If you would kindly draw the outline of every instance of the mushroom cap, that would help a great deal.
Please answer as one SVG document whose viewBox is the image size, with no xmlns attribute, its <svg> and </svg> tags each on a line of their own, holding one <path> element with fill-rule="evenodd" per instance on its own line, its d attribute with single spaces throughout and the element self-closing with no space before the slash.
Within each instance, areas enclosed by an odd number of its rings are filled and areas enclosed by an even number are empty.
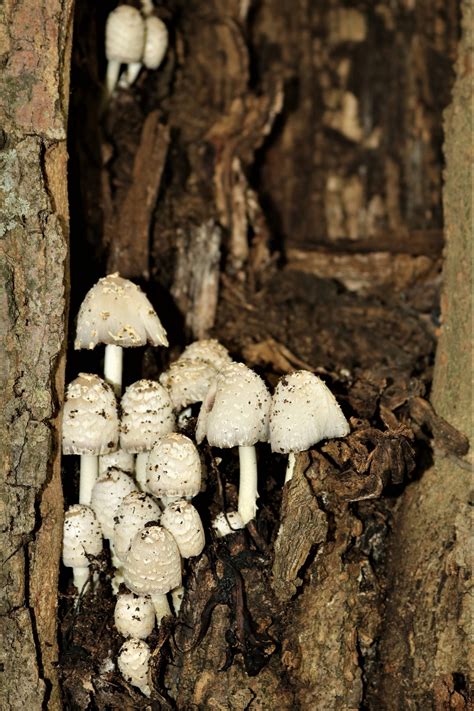
<svg viewBox="0 0 474 711">
<path fill-rule="evenodd" d="M 131 637 L 137 639 L 144 639 L 150 635 L 154 628 L 155 624 L 155 610 L 150 597 L 138 596 L 132 593 L 126 593 L 118 595 L 114 612 L 114 619 L 115 625 L 119 633 L 125 637 Z"/>
<path fill-rule="evenodd" d="M 216 368 L 208 362 L 198 359 L 181 358 L 171 364 L 168 370 L 160 375 L 160 383 L 168 390 L 175 410 L 179 411 L 193 403 L 202 402 L 209 388 L 211 383 L 217 374 Z"/>
<path fill-rule="evenodd" d="M 62 558 L 65 566 L 76 568 L 89 566 L 89 561 L 88 556 L 96 556 L 101 553 L 103 546 L 102 533 L 100 525 L 93 511 L 90 507 L 81 504 L 77 504 L 70 507 L 65 514 L 63 530 L 63 551 Z"/>
<path fill-rule="evenodd" d="M 270 412 L 270 441 L 272 451 L 283 453 L 304 451 L 323 439 L 347 436 L 350 430 L 348 423 L 340 407 L 331 391 L 319 377 L 307 371 L 301 370 L 285 376 L 278 383 L 273 397 Z"/>
<path fill-rule="evenodd" d="M 112 539 L 116 512 L 122 501 L 129 493 L 137 490 L 135 482 L 127 473 L 115 468 L 111 468 L 100 478 L 96 482 L 92 490 L 91 501 L 91 507 L 94 511 L 100 523 L 104 537 L 108 539 Z"/>
<path fill-rule="evenodd" d="M 171 433 L 166 435 L 154 445 L 148 456 L 146 484 L 152 493 L 159 497 L 166 496 L 193 497 L 199 493 L 201 484 L 201 463 L 198 450 L 192 441 L 187 437 L 178 433 Z"/>
<path fill-rule="evenodd" d="M 226 448 L 237 446 L 253 446 L 257 441 L 268 441 L 268 425 L 271 396 L 263 380 L 257 374 L 242 363 L 230 363 L 219 372 L 207 393 L 199 414 L 196 431 L 196 439 L 199 444 L 206 437 L 211 446 Z"/>
<path fill-rule="evenodd" d="M 158 68 L 164 58 L 168 45 L 168 32 L 166 26 L 162 20 L 155 16 L 150 16 L 145 19 L 145 44 L 142 61 L 146 68 L 154 70 Z"/>
<path fill-rule="evenodd" d="M 120 426 L 120 441 L 121 447 L 129 452 L 137 453 L 150 450 L 155 442 L 164 435 L 173 431 L 175 426 L 175 420 L 173 412 L 173 407 L 169 393 L 160 383 L 149 380 L 142 379 L 127 387 L 121 401 L 122 416 Z"/>
<path fill-rule="evenodd" d="M 212 526 L 218 538 L 219 537 L 224 537 L 246 527 L 238 511 L 220 512 L 213 521 Z"/>
<path fill-rule="evenodd" d="M 195 507 L 188 501 L 182 500 L 169 504 L 164 510 L 161 519 L 161 525 L 172 534 L 178 546 L 182 558 L 189 558 L 199 555 L 203 550 L 205 543 L 205 535 L 201 519 L 199 514 Z"/>
<path fill-rule="evenodd" d="M 107 60 L 113 60 L 126 64 L 140 61 L 144 50 L 145 42 L 145 22 L 138 10 L 128 5 L 120 5 L 108 15 L 106 23 L 105 38 L 105 51 Z"/>
<path fill-rule="evenodd" d="M 78 313 L 75 349 L 93 349 L 98 343 L 111 344 L 123 347 L 145 346 L 148 341 L 154 346 L 162 345 L 168 346 L 166 333 L 152 305 L 142 290 L 132 282 L 115 273 L 100 279 L 87 293 Z"/>
<path fill-rule="evenodd" d="M 120 648 L 117 660 L 118 668 L 125 679 L 132 685 L 138 688 L 145 696 L 150 696 L 151 690 L 148 681 L 148 674 L 151 651 L 148 645 L 142 639 L 129 639 Z"/>
<path fill-rule="evenodd" d="M 106 473 L 109 468 L 116 468 L 130 474 L 133 474 L 135 467 L 135 459 L 134 455 L 119 448 L 117 451 L 99 457 L 99 478 Z"/>
<path fill-rule="evenodd" d="M 113 536 L 115 552 L 119 559 L 124 560 L 129 550 L 134 536 L 150 522 L 159 522 L 161 515 L 161 509 L 157 502 L 150 496 L 138 491 L 133 491 L 124 498 L 115 512 Z"/>
<path fill-rule="evenodd" d="M 202 339 L 193 342 L 186 347 L 178 360 L 188 359 L 189 360 L 202 360 L 209 363 L 219 371 L 225 366 L 231 363 L 232 359 L 226 348 L 215 339 Z"/>
<path fill-rule="evenodd" d="M 117 404 L 113 390 L 105 381 L 95 374 L 80 373 L 78 377 L 69 384 L 66 391 L 66 397 L 63 409 L 62 436 L 62 450 L 65 455 L 73 454 L 86 455 L 102 455 L 113 451 L 117 448 L 118 440 L 118 423 Z"/>
<path fill-rule="evenodd" d="M 163 595 L 181 584 L 181 558 L 177 544 L 172 535 L 162 527 L 155 525 L 145 528 L 136 534 L 123 564 L 123 575 L 125 583 L 130 590 L 138 594 Z"/>
</svg>

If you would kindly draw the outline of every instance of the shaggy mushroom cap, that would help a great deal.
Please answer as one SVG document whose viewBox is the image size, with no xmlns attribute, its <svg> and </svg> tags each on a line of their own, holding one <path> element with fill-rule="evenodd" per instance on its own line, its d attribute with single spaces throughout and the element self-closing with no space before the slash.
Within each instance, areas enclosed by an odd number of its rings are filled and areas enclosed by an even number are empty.
<svg viewBox="0 0 474 711">
<path fill-rule="evenodd" d="M 185 501 L 178 501 L 168 505 L 164 510 L 161 519 L 161 525 L 172 534 L 178 546 L 182 558 L 189 558 L 199 555 L 203 550 L 205 543 L 205 535 L 201 519 L 199 514 L 195 507 L 189 502 Z"/>
<path fill-rule="evenodd" d="M 180 360 L 188 359 L 189 360 L 201 360 L 210 364 L 219 371 L 225 366 L 231 363 L 232 359 L 226 348 L 215 339 L 202 339 L 192 343 L 185 348 L 179 359 Z"/>
<path fill-rule="evenodd" d="M 144 639 L 150 635 L 154 628 L 155 624 L 155 610 L 150 598 L 142 596 L 137 596 L 132 593 L 126 593 L 118 595 L 114 612 L 114 618 L 115 626 L 120 634 L 126 637 L 131 637 L 137 639 Z"/>
<path fill-rule="evenodd" d="M 159 67 L 165 55 L 168 45 L 168 32 L 166 26 L 161 19 L 155 16 L 150 16 L 145 19 L 145 44 L 142 61 L 146 68 L 154 70 Z"/>
<path fill-rule="evenodd" d="M 63 410 L 62 435 L 62 450 L 65 455 L 73 454 L 86 455 L 102 455 L 113 451 L 117 448 L 118 440 L 118 423 L 117 404 L 112 388 L 98 376 L 94 374 L 80 373 L 78 377 L 68 385 Z"/>
<path fill-rule="evenodd" d="M 237 446 L 253 446 L 256 442 L 268 440 L 268 425 L 271 396 L 264 382 L 257 374 L 242 363 L 231 363 L 220 371 L 207 393 L 199 414 L 196 431 L 196 439 L 199 444 L 206 437 L 211 446 L 226 448 Z"/>
<path fill-rule="evenodd" d="M 133 491 L 137 490 L 134 480 L 126 473 L 118 469 L 113 468 L 108 470 L 106 474 L 97 480 L 92 490 L 91 507 L 94 511 L 100 523 L 104 537 L 109 539 L 113 539 L 114 525 L 114 519 L 117 510 L 125 497 Z"/>
<path fill-rule="evenodd" d="M 126 64 L 140 61 L 144 50 L 145 42 L 145 23 L 139 11 L 131 6 L 125 5 L 120 5 L 108 15 L 106 24 L 105 43 L 106 45 L 105 50 L 107 60 L 113 60 Z"/>
<path fill-rule="evenodd" d="M 172 403 L 167 390 L 159 383 L 150 380 L 142 379 L 127 387 L 121 401 L 122 415 L 120 426 L 120 441 L 121 447 L 129 452 L 138 453 L 150 450 L 158 439 L 174 430 L 175 422 Z"/>
<path fill-rule="evenodd" d="M 62 558 L 65 566 L 74 568 L 87 567 L 90 565 L 89 556 L 96 556 L 101 553 L 103 546 L 102 533 L 100 525 L 93 511 L 90 507 L 83 505 L 77 504 L 70 507 L 65 514 L 63 532 L 63 551 Z"/>
<path fill-rule="evenodd" d="M 136 687 L 146 696 L 150 696 L 151 690 L 148 681 L 148 673 L 151 654 L 149 646 L 142 639 L 129 639 L 121 647 L 117 661 L 118 667 L 122 675 L 131 685 Z"/>
<path fill-rule="evenodd" d="M 129 474 L 133 474 L 135 466 L 135 460 L 134 455 L 121 449 L 118 450 L 109 454 L 103 455 L 99 458 L 99 476 L 104 475 L 108 469 L 113 468 L 119 469 Z"/>
<path fill-rule="evenodd" d="M 176 433 L 172 433 L 165 436 L 154 445 L 149 454 L 147 466 L 147 486 L 153 494 L 159 497 L 177 496 L 182 498 L 195 496 L 199 493 L 201 484 L 201 463 L 198 450 L 192 441 L 186 436 Z"/>
<path fill-rule="evenodd" d="M 217 374 L 216 368 L 208 362 L 198 359 L 181 358 L 171 364 L 168 370 L 160 375 L 160 383 L 168 390 L 175 410 L 179 411 L 191 404 L 202 402 L 208 390 L 211 383 Z"/>
<path fill-rule="evenodd" d="M 212 522 L 212 527 L 218 537 L 224 537 L 246 527 L 240 515 L 237 511 L 230 511 L 228 512 L 220 512 Z"/>
<path fill-rule="evenodd" d="M 145 294 L 138 286 L 115 273 L 100 279 L 88 292 L 80 308 L 77 321 L 77 330 L 74 348 L 92 349 L 99 343 L 110 344 L 122 347 L 144 346 L 148 341 L 154 346 L 168 346 L 166 333 L 154 309 Z"/>
<path fill-rule="evenodd" d="M 155 525 L 146 528 L 136 534 L 123 564 L 123 575 L 125 583 L 130 590 L 138 594 L 164 595 L 173 589 L 181 585 L 181 558 L 177 544 L 172 535 L 162 527 Z"/>
<path fill-rule="evenodd" d="M 272 401 L 270 413 L 270 440 L 272 451 L 281 453 L 298 452 L 308 450 L 311 446 L 324 439 L 342 437 L 346 436 L 350 430 L 348 423 L 339 406 L 334 396 L 322 380 L 311 372 L 301 370 L 283 377 L 277 385 Z"/>
<path fill-rule="evenodd" d="M 153 522 L 159 523 L 161 515 L 161 509 L 155 500 L 150 496 L 137 491 L 133 491 L 125 497 L 117 509 L 114 518 L 114 525 L 113 536 L 115 552 L 119 559 L 124 560 L 130 548 L 133 539 L 138 532 L 145 528 L 146 524 Z"/>
</svg>

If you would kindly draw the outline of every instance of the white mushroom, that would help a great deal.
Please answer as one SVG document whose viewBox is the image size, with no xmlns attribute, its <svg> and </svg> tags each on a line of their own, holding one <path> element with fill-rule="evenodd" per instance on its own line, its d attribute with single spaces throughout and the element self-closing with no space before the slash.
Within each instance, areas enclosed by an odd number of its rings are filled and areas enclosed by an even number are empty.
<svg viewBox="0 0 474 711">
<path fill-rule="evenodd" d="M 213 521 L 212 525 L 217 537 L 224 537 L 237 531 L 245 527 L 245 526 L 240 515 L 237 511 L 231 511 L 219 513 Z"/>
<path fill-rule="evenodd" d="M 216 368 L 208 362 L 198 359 L 189 359 L 181 358 L 171 364 L 168 370 L 161 374 L 159 379 L 161 384 L 166 387 L 169 392 L 175 411 L 179 412 L 184 408 L 191 404 L 202 402 L 208 390 L 211 383 L 217 374 Z"/>
<path fill-rule="evenodd" d="M 155 525 L 146 528 L 135 535 L 128 553 L 123 564 L 123 574 L 125 583 L 132 592 L 143 595 L 150 595 L 154 606 L 158 622 L 165 616 L 171 614 L 166 595 L 171 590 L 181 585 L 181 559 L 177 544 L 172 535 L 160 526 Z"/>
<path fill-rule="evenodd" d="M 114 520 L 114 528 L 113 533 L 114 547 L 116 554 L 121 561 L 124 560 L 130 548 L 132 540 L 139 531 L 145 528 L 146 524 L 153 522 L 158 523 L 161 516 L 161 509 L 154 499 L 150 496 L 141 492 L 133 491 L 122 500 L 115 513 Z"/>
<path fill-rule="evenodd" d="M 116 85 L 122 64 L 133 65 L 138 64 L 139 69 L 145 45 L 145 21 L 138 10 L 128 5 L 120 5 L 108 15 L 106 24 L 105 39 L 105 50 L 107 63 L 106 82 L 107 96 L 111 95 Z"/>
<path fill-rule="evenodd" d="M 179 359 L 180 360 L 201 360 L 210 364 L 219 371 L 225 366 L 231 363 L 232 359 L 226 348 L 215 339 L 202 339 L 192 343 L 185 348 Z"/>
<path fill-rule="evenodd" d="M 144 346 L 148 342 L 155 346 L 161 345 L 168 346 L 166 332 L 150 302 L 144 293 L 138 286 L 115 273 L 100 279 L 88 292 L 80 308 L 77 321 L 77 330 L 74 348 L 93 349 L 99 343 L 106 344 L 104 368 L 105 379 L 112 384 L 117 393 L 120 393 L 122 385 L 122 348 Z"/>
<path fill-rule="evenodd" d="M 97 478 L 98 466 L 98 455 L 104 455 L 116 449 L 118 444 L 118 423 L 117 406 L 114 394 L 109 385 L 97 375 L 80 373 L 78 377 L 68 385 L 63 411 L 62 434 L 62 450 L 64 455 L 75 454 L 81 455 L 79 502 L 88 505 L 91 499 L 91 491 Z"/>
<path fill-rule="evenodd" d="M 162 20 L 155 16 L 148 16 L 145 21 L 146 28 L 145 31 L 145 46 L 143 56 L 143 64 L 147 69 L 156 70 L 162 62 L 168 46 L 168 32 L 166 26 Z"/>
<path fill-rule="evenodd" d="M 84 592 L 89 576 L 90 557 L 97 556 L 101 553 L 103 545 L 100 525 L 92 509 L 84 505 L 76 504 L 69 508 L 65 514 L 63 530 L 63 547 L 62 558 L 64 566 L 73 568 L 73 575 L 74 583 L 79 593 Z"/>
<path fill-rule="evenodd" d="M 333 394 L 321 379 L 309 371 L 300 370 L 285 376 L 278 383 L 272 400 L 270 412 L 270 444 L 273 452 L 290 453 L 285 482 L 292 478 L 295 458 L 293 453 L 307 450 L 321 440 L 346 436 L 350 430 L 349 425 Z"/>
<path fill-rule="evenodd" d="M 231 363 L 222 369 L 211 386 L 201 407 L 197 423 L 196 436 L 198 444 L 206 437 L 211 446 L 224 448 L 239 447 L 240 475 L 238 511 L 245 525 L 256 516 L 257 482 L 257 469 L 255 443 L 268 440 L 268 418 L 271 398 L 264 382 L 257 374 L 241 363 Z"/>
<path fill-rule="evenodd" d="M 155 611 L 152 603 L 149 597 L 139 596 L 132 593 L 126 593 L 118 595 L 114 612 L 114 619 L 115 625 L 119 633 L 125 637 L 131 637 L 137 639 L 144 639 L 150 635 L 154 628 L 155 624 Z"/>
<path fill-rule="evenodd" d="M 127 452 L 122 449 L 118 449 L 117 451 L 99 457 L 99 477 L 105 474 L 109 468 L 116 468 L 132 475 L 135 469 L 135 459 L 134 455 Z"/>
<path fill-rule="evenodd" d="M 162 499 L 165 504 L 174 499 L 191 498 L 198 494 L 201 486 L 201 463 L 198 450 L 192 441 L 186 436 L 176 433 L 170 433 L 157 442 L 150 451 L 147 466 L 147 486 L 152 493 Z"/>
<path fill-rule="evenodd" d="M 149 646 L 142 639 L 129 639 L 121 647 L 117 661 L 118 667 L 123 676 L 131 685 L 136 687 L 148 698 L 151 694 L 151 690 L 148 679 L 149 666 L 151 654 Z"/>
<path fill-rule="evenodd" d="M 146 489 L 146 464 L 149 451 L 157 440 L 175 429 L 175 421 L 172 403 L 167 390 L 159 383 L 149 380 L 143 379 L 132 384 L 126 389 L 121 401 L 122 416 L 120 426 L 121 431 L 120 438 L 121 447 L 131 453 L 137 453 L 136 472 L 137 481 L 142 489 Z"/>
<path fill-rule="evenodd" d="M 185 559 L 199 555 L 203 550 L 205 543 L 205 535 L 201 519 L 199 514 L 195 507 L 189 502 L 184 500 L 180 500 L 169 504 L 164 510 L 160 522 L 161 526 L 170 532 L 174 538 L 178 546 L 181 557 Z"/>
</svg>

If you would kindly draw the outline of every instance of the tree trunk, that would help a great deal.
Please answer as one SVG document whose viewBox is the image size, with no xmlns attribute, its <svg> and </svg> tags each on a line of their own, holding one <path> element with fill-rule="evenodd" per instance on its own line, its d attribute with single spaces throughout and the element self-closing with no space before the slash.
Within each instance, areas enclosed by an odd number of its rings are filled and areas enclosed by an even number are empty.
<svg viewBox="0 0 474 711">
<path fill-rule="evenodd" d="M 3 65 L 2 74 L 1 142 L 2 238 L 1 254 L 2 292 L 2 382 L 1 435 L 2 486 L 2 563 L 1 582 L 2 668 L 1 707 L 7 709 L 60 708 L 57 668 L 57 595 L 63 504 L 60 476 L 57 420 L 62 399 L 67 298 L 68 208 L 66 185 L 66 122 L 68 105 L 71 28 L 71 1 L 45 0 L 40 3 L 27 0 L 4 3 L 1 27 Z"/>
</svg>

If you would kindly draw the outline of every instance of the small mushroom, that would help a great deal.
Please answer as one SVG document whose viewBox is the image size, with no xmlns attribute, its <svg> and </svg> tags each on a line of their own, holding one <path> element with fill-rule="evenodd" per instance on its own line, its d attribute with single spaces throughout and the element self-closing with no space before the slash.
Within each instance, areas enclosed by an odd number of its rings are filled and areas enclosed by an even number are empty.
<svg viewBox="0 0 474 711">
<path fill-rule="evenodd" d="M 226 348 L 215 339 L 202 339 L 193 342 L 186 347 L 178 360 L 200 360 L 209 363 L 218 371 L 232 362 L 232 358 Z"/>
<path fill-rule="evenodd" d="M 161 374 L 159 379 L 161 384 L 167 388 L 172 401 L 174 410 L 178 412 L 189 405 L 203 401 L 211 383 L 217 374 L 216 368 L 208 362 L 198 359 L 193 359 L 181 358 L 171 364 L 168 370 Z"/>
<path fill-rule="evenodd" d="M 137 639 L 144 639 L 150 635 L 154 628 L 155 624 L 155 611 L 150 598 L 143 596 L 138 596 L 132 593 L 121 593 L 117 598 L 114 613 L 114 618 L 115 626 L 120 634 L 126 637 L 131 637 Z"/>
<path fill-rule="evenodd" d="M 201 519 L 198 512 L 194 506 L 188 501 L 181 500 L 169 504 L 164 510 L 160 522 L 161 526 L 170 532 L 174 538 L 178 546 L 181 557 L 185 559 L 199 555 L 203 550 L 205 543 L 205 535 Z"/>
<path fill-rule="evenodd" d="M 138 10 L 128 5 L 120 5 L 108 15 L 105 34 L 105 50 L 107 62 L 106 83 L 107 97 L 112 94 L 117 83 L 122 64 L 133 65 L 138 64 L 139 68 L 145 46 L 145 21 Z"/>
<path fill-rule="evenodd" d="M 172 403 L 167 390 L 159 383 L 150 380 L 142 379 L 127 387 L 121 401 L 122 416 L 120 426 L 120 443 L 122 448 L 131 453 L 137 453 L 136 472 L 137 481 L 142 489 L 146 489 L 146 464 L 149 452 L 153 446 L 160 438 L 174 430 L 175 422 Z"/>
<path fill-rule="evenodd" d="M 149 667 L 151 651 L 147 643 L 140 639 L 129 639 L 124 643 L 120 649 L 117 661 L 118 667 L 122 675 L 131 685 L 136 687 L 148 698 L 151 694 L 151 690 L 148 679 Z"/>
<path fill-rule="evenodd" d="M 233 533 L 245 527 L 245 526 L 240 515 L 237 511 L 231 511 L 227 512 L 220 512 L 212 522 L 212 527 L 217 537 L 224 537 Z"/>
<path fill-rule="evenodd" d="M 62 558 L 64 566 L 73 568 L 73 577 L 74 583 L 79 593 L 84 592 L 89 579 L 89 573 L 90 557 L 98 556 L 102 552 L 103 545 L 101 527 L 92 509 L 85 505 L 77 504 L 70 507 L 65 514 L 63 530 L 63 543 Z"/>
<path fill-rule="evenodd" d="M 121 449 L 119 449 L 114 452 L 99 457 L 99 476 L 103 476 L 109 468 L 117 468 L 133 476 L 135 469 L 135 459 L 134 455 Z"/>
<path fill-rule="evenodd" d="M 115 512 L 113 533 L 114 547 L 117 557 L 122 561 L 125 559 L 131 545 L 131 543 L 136 534 L 151 522 L 158 523 L 161 516 L 161 509 L 154 499 L 143 492 L 133 491 L 124 498 Z"/>
<path fill-rule="evenodd" d="M 78 313 L 76 338 L 73 346 L 77 349 L 93 349 L 99 343 L 106 344 L 104 368 L 104 377 L 114 388 L 117 394 L 121 393 L 123 348 L 144 346 L 148 342 L 155 346 L 161 345 L 168 346 L 166 332 L 150 302 L 142 290 L 132 282 L 121 277 L 117 272 L 100 279 L 87 293 Z"/>
<path fill-rule="evenodd" d="M 292 478 L 295 460 L 294 453 L 307 450 L 321 440 L 346 436 L 350 430 L 349 425 L 340 407 L 331 391 L 319 377 L 308 371 L 301 370 L 285 376 L 278 383 L 273 396 L 270 411 L 270 440 L 272 452 L 289 453 L 285 484 Z"/>
<path fill-rule="evenodd" d="M 165 505 L 175 499 L 192 498 L 199 493 L 201 484 L 201 463 L 198 450 L 192 441 L 186 436 L 176 433 L 166 435 L 154 445 L 149 454 L 147 466 L 147 478 L 146 483 L 148 488 L 153 494 L 161 499 Z"/>
<path fill-rule="evenodd" d="M 198 444 L 206 437 L 211 446 L 224 448 L 239 447 L 240 473 L 238 511 L 245 525 L 256 516 L 257 482 L 257 467 L 255 447 L 256 442 L 268 440 L 268 420 L 271 397 L 263 380 L 254 372 L 242 363 L 231 363 L 222 369 L 211 386 L 201 407 L 196 428 L 196 437 Z"/>
<path fill-rule="evenodd" d="M 117 406 L 114 394 L 109 385 L 97 375 L 93 374 L 80 373 L 78 377 L 68 385 L 63 411 L 62 432 L 62 450 L 65 455 L 76 454 L 80 455 L 80 480 L 79 503 L 89 505 L 91 500 L 91 492 L 97 478 L 98 466 L 98 456 L 109 453 L 116 449 L 118 444 L 118 421 Z"/>
</svg>

